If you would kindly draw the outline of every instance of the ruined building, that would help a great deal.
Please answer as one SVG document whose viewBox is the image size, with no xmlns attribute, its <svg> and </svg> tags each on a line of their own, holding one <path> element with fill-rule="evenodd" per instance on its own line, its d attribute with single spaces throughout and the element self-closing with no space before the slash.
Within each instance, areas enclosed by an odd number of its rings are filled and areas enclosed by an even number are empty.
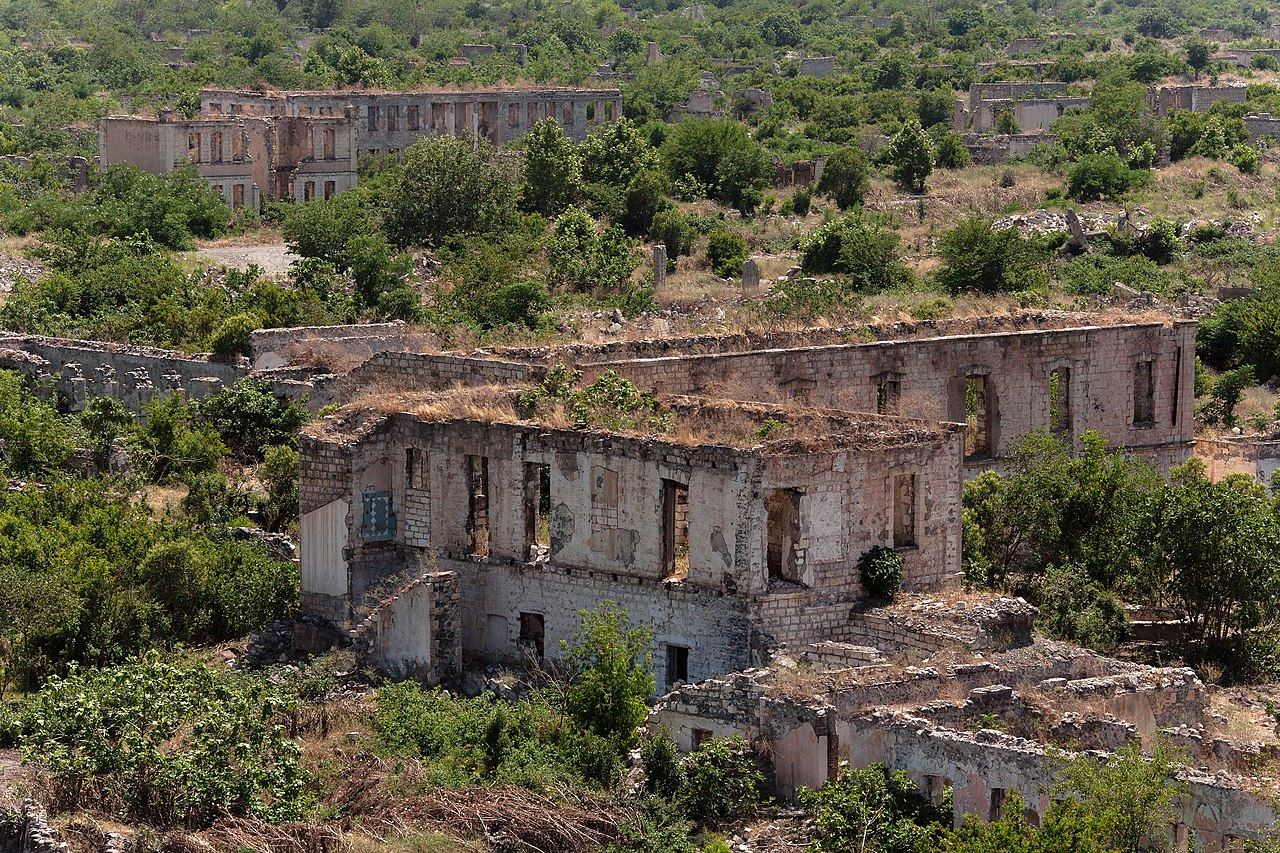
<svg viewBox="0 0 1280 853">
<path fill-rule="evenodd" d="M 620 90 L 612 89 L 543 88 L 498 88 L 487 90 L 382 91 L 370 90 L 322 91 L 251 91 L 206 89 L 201 92 L 201 109 L 204 114 L 214 116 L 268 116 L 323 117 L 343 115 L 348 105 L 355 108 L 359 152 L 399 152 L 424 136 L 474 134 L 498 145 L 515 140 L 540 120 L 551 118 L 559 123 L 567 136 L 580 142 L 592 126 L 613 121 L 622 116 Z"/>
<path fill-rule="evenodd" d="M 264 201 L 303 201 L 318 197 L 327 198 L 356 185 L 356 122 L 344 111 L 326 117 L 276 117 L 210 116 L 188 119 L 178 117 L 171 111 L 162 111 L 158 118 L 139 116 L 108 116 L 101 121 L 99 132 L 99 162 L 102 167 L 128 162 L 151 174 L 165 174 L 190 162 L 234 210 L 245 206 L 257 210 Z"/>
<path fill-rule="evenodd" d="M 553 643 L 574 629 L 578 610 L 604 599 L 620 601 L 657 635 L 659 676 L 672 681 L 723 674 L 764 659 L 767 649 L 786 644 L 846 639 L 848 608 L 866 597 L 858 581 L 857 560 L 876 544 L 902 550 L 907 588 L 937 589 L 958 577 L 961 478 L 1004 465 L 1025 433 L 1044 428 L 1072 441 L 1089 429 L 1166 469 L 1192 452 L 1192 323 L 1135 322 L 1093 327 L 1080 314 L 863 330 L 813 330 L 754 339 L 746 335 L 464 354 L 381 351 L 345 375 L 318 383 L 312 401 L 345 400 L 367 388 L 408 389 L 423 397 L 399 410 L 325 422 L 301 447 L 303 608 L 343 625 L 376 601 L 388 579 L 416 575 L 426 566 L 459 577 L 463 592 L 458 626 L 438 626 L 478 658 L 513 657 L 532 642 Z M 577 368 L 584 384 L 610 371 L 669 397 L 673 412 L 695 422 L 741 424 L 690 442 L 524 422 L 509 407 L 487 421 L 452 399 L 469 387 L 533 388 L 559 363 Z M 778 442 L 761 441 L 766 420 L 780 427 Z M 422 624 L 418 636 L 424 643 L 438 627 Z M 805 412 L 803 429 L 791 422 L 796 411 Z"/>
</svg>

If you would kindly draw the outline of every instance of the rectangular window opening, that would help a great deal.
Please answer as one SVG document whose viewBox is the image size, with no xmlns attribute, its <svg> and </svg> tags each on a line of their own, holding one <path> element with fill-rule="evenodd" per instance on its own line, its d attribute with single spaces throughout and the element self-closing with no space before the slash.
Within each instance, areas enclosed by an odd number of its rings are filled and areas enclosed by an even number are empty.
<svg viewBox="0 0 1280 853">
<path fill-rule="evenodd" d="M 710 730 L 699 728 L 693 728 L 691 732 L 691 743 L 692 751 L 697 751 L 706 743 L 712 739 L 713 735 Z"/>
<path fill-rule="evenodd" d="M 596 117 L 596 104 L 593 102 L 588 102 L 586 106 L 586 120 L 589 122 L 593 122 Z"/>
<path fill-rule="evenodd" d="M 424 490 L 428 488 L 429 478 L 427 467 L 427 452 L 421 449 L 411 447 L 406 449 L 405 466 L 405 482 L 407 489 Z"/>
<path fill-rule="evenodd" d="M 520 631 L 517 643 L 519 648 L 524 652 L 535 656 L 538 660 L 544 658 L 545 630 L 544 614 L 538 613 L 531 613 L 521 612 L 519 617 Z"/>
<path fill-rule="evenodd" d="M 776 489 L 769 494 L 767 505 L 767 560 L 769 579 L 800 583 L 800 575 L 796 551 L 799 538 L 799 517 L 800 491 L 792 489 Z"/>
<path fill-rule="evenodd" d="M 877 386 L 876 410 L 879 415 L 898 414 L 898 403 L 900 388 L 900 381 L 895 379 L 882 379 Z"/>
<path fill-rule="evenodd" d="M 530 463 L 525 466 L 524 496 L 525 508 L 525 557 L 528 562 L 545 562 L 550 556 L 551 525 L 550 466 L 546 464 Z"/>
<path fill-rule="evenodd" d="M 327 200 L 333 197 L 336 191 L 336 182 L 332 180 L 324 181 L 324 198 Z"/>
<path fill-rule="evenodd" d="M 307 180 L 304 185 L 304 201 L 311 201 L 315 196 L 315 181 Z"/>
<path fill-rule="evenodd" d="M 468 454 L 466 458 L 468 490 L 468 508 L 467 531 L 469 554 L 482 557 L 488 556 L 490 552 L 490 544 L 487 457 Z"/>
<path fill-rule="evenodd" d="M 508 119 L 507 121 L 508 127 L 515 128 L 519 127 L 520 123 L 520 104 L 510 104 L 508 108 Z"/>
<path fill-rule="evenodd" d="M 1145 359 L 1136 362 L 1134 368 L 1134 388 L 1133 419 L 1134 425 L 1151 425 L 1154 420 L 1154 398 L 1153 361 Z"/>
<path fill-rule="evenodd" d="M 233 185 L 232 204 L 233 209 L 239 209 L 243 207 L 245 202 L 244 198 L 245 192 L 245 188 L 243 184 L 237 184 Z"/>
<path fill-rule="evenodd" d="M 666 685 L 669 690 L 680 683 L 688 682 L 688 665 L 689 649 L 683 646 L 666 644 Z"/>
<path fill-rule="evenodd" d="M 420 131 L 420 118 L 419 105 L 412 104 L 407 107 L 407 122 L 409 131 Z"/>
<path fill-rule="evenodd" d="M 188 139 L 188 158 L 192 163 L 199 164 L 201 161 L 201 150 L 200 135 L 197 133 L 190 133 Z"/>
<path fill-rule="evenodd" d="M 223 154 L 223 134 L 217 130 L 211 133 L 211 161 L 214 163 L 222 163 L 224 159 Z"/>
<path fill-rule="evenodd" d="M 323 144 L 323 159 L 328 160 L 336 159 L 336 131 L 333 127 L 324 129 Z"/>
<path fill-rule="evenodd" d="M 965 377 L 965 422 L 967 427 L 965 437 L 965 457 L 970 458 L 985 458 L 991 456 L 991 433 L 990 429 L 991 405 L 987 376 L 978 374 Z"/>
<path fill-rule="evenodd" d="M 1175 353 L 1174 377 L 1170 423 L 1175 426 L 1178 424 L 1179 415 L 1180 393 L 1182 358 L 1182 347 L 1177 347 Z"/>
<path fill-rule="evenodd" d="M 1000 788 L 991 788 L 990 802 L 988 814 L 988 821 L 993 822 L 999 820 L 1002 814 L 1006 797 L 1006 789 Z"/>
<path fill-rule="evenodd" d="M 369 106 L 367 109 L 367 129 L 370 131 L 376 131 L 378 128 L 378 107 L 374 106 Z"/>
<path fill-rule="evenodd" d="M 664 580 L 678 580 L 687 578 L 689 569 L 688 524 L 689 520 L 688 489 L 687 485 L 663 479 L 663 544 Z"/>
<path fill-rule="evenodd" d="M 399 117 L 399 106 L 389 106 L 387 109 L 387 131 L 394 132 L 398 131 Z"/>
<path fill-rule="evenodd" d="M 917 543 L 916 526 L 916 474 L 898 474 L 894 478 L 893 505 L 894 509 L 894 519 L 893 542 L 895 548 L 915 547 Z"/>
<path fill-rule="evenodd" d="M 1060 367 L 1049 372 L 1049 400 L 1048 427 L 1050 432 L 1061 437 L 1071 436 L 1070 368 Z"/>
</svg>

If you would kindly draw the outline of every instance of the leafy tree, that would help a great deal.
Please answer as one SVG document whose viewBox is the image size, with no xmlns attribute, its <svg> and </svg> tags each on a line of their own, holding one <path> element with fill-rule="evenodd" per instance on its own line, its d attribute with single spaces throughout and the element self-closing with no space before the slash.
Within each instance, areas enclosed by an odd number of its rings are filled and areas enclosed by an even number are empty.
<svg viewBox="0 0 1280 853">
<path fill-rule="evenodd" d="M 1060 778 L 1057 792 L 1077 797 L 1081 811 L 1091 822 L 1090 830 L 1099 847 L 1133 853 L 1142 850 L 1144 838 L 1159 838 L 1180 815 L 1179 802 L 1185 794 L 1185 786 L 1172 780 L 1179 754 L 1166 743 L 1157 743 L 1149 758 L 1144 754 L 1142 745 L 1134 741 L 1117 750 L 1103 763 L 1089 756 L 1080 756 L 1068 764 Z"/>
<path fill-rule="evenodd" d="M 940 283 L 952 293 L 968 292 L 997 293 L 1028 288 L 1039 271 L 1036 267 L 1037 253 L 1029 242 L 1013 228 L 995 229 L 989 219 L 972 217 L 960 221 L 956 226 L 942 235 L 938 242 L 938 251 L 943 263 L 937 274 Z"/>
<path fill-rule="evenodd" d="M 848 277 L 852 291 L 872 293 L 907 284 L 912 281 L 911 273 L 900 260 L 900 242 L 897 234 L 873 220 L 859 215 L 849 215 L 818 226 L 801 244 L 802 266 L 806 271 L 817 273 L 837 273 Z"/>
<path fill-rule="evenodd" d="M 685 214 L 673 207 L 661 211 L 655 214 L 651 230 L 651 237 L 665 245 L 669 271 L 673 269 L 677 258 L 690 252 L 695 234 L 694 230 Z"/>
<path fill-rule="evenodd" d="M 740 275 L 744 265 L 750 254 L 745 240 L 736 234 L 723 230 L 712 231 L 709 239 L 706 258 L 709 265 L 717 274 L 725 278 Z"/>
<path fill-rule="evenodd" d="M 1138 175 L 1114 152 L 1084 155 L 1068 171 L 1068 194 L 1078 201 L 1084 202 L 1105 199 L 1115 199 L 1124 195 L 1136 182 Z"/>
<path fill-rule="evenodd" d="M 495 164 L 491 146 L 487 142 L 442 135 L 423 138 L 404 151 L 403 162 L 389 177 L 385 193 L 386 209 L 384 221 L 387 236 L 398 246 L 435 245 L 450 237 L 489 233 L 507 218 L 515 198 L 515 190 L 511 181 Z"/>
<path fill-rule="evenodd" d="M 1143 585 L 1182 616 L 1188 654 L 1199 661 L 1223 653 L 1249 631 L 1272 623 L 1280 613 L 1276 606 L 1280 580 L 1280 524 L 1272 510 L 1265 488 L 1243 478 L 1231 477 L 1218 484 L 1206 479 L 1202 463 L 1194 460 L 1175 470 L 1171 482 L 1155 491 L 1147 505 L 1145 525 L 1142 530 Z"/>
<path fill-rule="evenodd" d="M 829 157 L 818 183 L 818 191 L 829 195 L 842 211 L 862 203 L 868 186 L 868 166 L 867 159 L 860 149 L 854 146 L 844 146 Z"/>
<path fill-rule="evenodd" d="M 556 286 L 580 293 L 615 293 L 622 290 L 631 274 L 638 265 L 638 260 L 633 257 L 622 229 L 615 225 L 608 227 L 598 234 L 595 222 L 587 212 L 571 205 L 556 221 L 547 249 L 551 281 Z"/>
<path fill-rule="evenodd" d="M 953 131 L 946 131 L 937 138 L 936 149 L 937 164 L 940 168 L 951 169 L 960 169 L 970 164 L 971 156 L 960 135 Z"/>
<path fill-rule="evenodd" d="M 264 528 L 270 532 L 280 532 L 299 520 L 299 454 L 289 446 L 277 445 L 266 449 L 258 474 L 266 487 L 266 494 L 259 504 Z"/>
<path fill-rule="evenodd" d="M 525 150 L 521 196 L 523 209 L 550 217 L 557 216 L 574 203 L 582 188 L 581 166 L 572 141 L 565 136 L 558 123 L 551 117 L 537 123 L 521 140 Z"/>
<path fill-rule="evenodd" d="M 621 220 L 621 224 L 629 235 L 636 236 L 649 233 L 653 226 L 655 216 L 672 206 L 664 193 L 666 185 L 662 175 L 654 171 L 637 174 L 627 186 Z"/>
<path fill-rule="evenodd" d="M 766 44 L 777 47 L 785 47 L 794 46 L 800 43 L 801 35 L 801 26 L 799 18 L 793 13 L 781 12 L 775 12 L 767 17 L 760 25 L 761 37 Z"/>
<path fill-rule="evenodd" d="M 1021 129 L 1018 124 L 1011 110 L 1001 110 L 997 115 L 993 127 L 993 131 L 998 134 L 1016 135 L 1021 133 Z"/>
<path fill-rule="evenodd" d="M 669 175 L 674 181 L 690 176 L 727 203 L 740 206 L 743 200 L 750 197 L 750 191 L 763 189 L 773 169 L 767 156 L 750 136 L 745 126 L 733 120 L 689 119 L 672 126 L 660 150 Z"/>
<path fill-rule="evenodd" d="M 680 794 L 687 815 L 696 822 L 722 824 L 738 821 L 751 815 L 761 802 L 765 778 L 744 740 L 740 736 L 729 739 L 712 738 L 704 742 L 684 760 Z"/>
<path fill-rule="evenodd" d="M 1193 70 L 1194 79 L 1198 79 L 1200 75 L 1207 66 L 1211 58 L 1214 46 L 1203 40 L 1198 38 L 1187 40 L 1184 44 L 1187 65 Z"/>
<path fill-rule="evenodd" d="M 221 389 L 217 393 L 195 405 L 200 420 L 212 427 L 231 449 L 245 459 L 261 459 L 267 448 L 274 446 L 295 447 L 297 431 L 309 418 L 305 401 L 296 400 L 290 401 L 276 395 L 267 381 L 247 377 Z"/>
<path fill-rule="evenodd" d="M 213 470 L 227 449 L 212 426 L 198 421 L 195 407 L 187 403 L 179 393 L 155 398 L 144 405 L 145 426 L 136 433 L 136 451 L 149 465 L 154 482 L 182 481 L 192 475 Z"/>
<path fill-rule="evenodd" d="M 482 325 L 495 328 L 505 325 L 522 326 L 532 329 L 537 327 L 541 315 L 550 307 L 550 298 L 545 288 L 540 282 L 514 282 L 494 288 L 487 301 L 487 310 L 482 319 Z"/>
<path fill-rule="evenodd" d="M 607 601 L 594 610 L 580 612 L 581 625 L 570 640 L 563 642 L 561 651 L 566 664 L 573 673 L 567 699 L 567 711 L 579 725 L 601 737 L 614 740 L 624 747 L 630 745 L 646 715 L 646 702 L 655 689 L 651 651 L 652 634 L 649 628 L 640 627 L 632 628 L 628 614 L 614 603 Z"/>
<path fill-rule="evenodd" d="M 901 588 L 903 559 L 894 549 L 883 546 L 874 546 L 862 554 L 858 562 L 859 573 L 863 588 L 871 595 L 891 599 Z"/>
<path fill-rule="evenodd" d="M 892 166 L 893 178 L 906 189 L 916 193 L 924 193 L 925 183 L 934 165 L 933 153 L 929 141 L 916 117 L 908 117 L 887 150 L 888 159 Z"/>
<path fill-rule="evenodd" d="M 74 808 L 91 808 L 160 826 L 206 827 L 223 815 L 260 817 L 269 820 L 299 819 L 308 807 L 307 776 L 301 765 L 301 748 L 286 738 L 279 717 L 285 709 L 284 698 L 263 679 L 216 671 L 204 665 L 180 666 L 153 657 L 115 668 L 79 671 L 51 681 L 23 707 L 20 744 L 26 760 L 49 771 L 58 801 Z"/>
<path fill-rule="evenodd" d="M 242 312 L 227 317 L 210 337 L 209 346 L 212 353 L 224 359 L 230 359 L 236 356 L 248 356 L 250 352 L 250 334 L 262 327 L 262 321 L 257 315 L 247 312 Z"/>
<path fill-rule="evenodd" d="M 583 180 L 592 183 L 603 183 L 619 188 L 627 188 L 640 174 L 657 169 L 660 165 L 658 153 L 640 133 L 632 122 L 624 118 L 610 124 L 602 124 L 592 129 L 579 147 Z"/>
<path fill-rule="evenodd" d="M 819 832 L 816 849 L 830 853 L 925 853 L 936 849 L 942 833 L 943 812 L 928 803 L 905 771 L 889 771 L 880 764 L 863 769 L 848 769 L 818 790 L 804 789 L 799 794 L 800 802 L 814 813 Z"/>
</svg>

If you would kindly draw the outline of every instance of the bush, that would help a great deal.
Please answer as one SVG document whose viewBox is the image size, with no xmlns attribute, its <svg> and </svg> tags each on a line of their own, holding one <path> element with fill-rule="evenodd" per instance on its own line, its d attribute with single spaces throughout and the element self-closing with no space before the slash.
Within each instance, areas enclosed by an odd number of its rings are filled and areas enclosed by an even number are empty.
<svg viewBox="0 0 1280 853">
<path fill-rule="evenodd" d="M 901 587 L 903 559 L 894 549 L 884 546 L 875 546 L 862 554 L 858 562 L 859 573 L 863 588 L 871 596 L 883 598 L 893 598 Z"/>
<path fill-rule="evenodd" d="M 666 251 L 669 270 L 673 269 L 677 258 L 690 252 L 695 233 L 686 215 L 673 207 L 661 211 L 655 215 L 650 234 L 657 241 L 663 243 Z"/>
<path fill-rule="evenodd" d="M 802 266 L 806 271 L 817 273 L 835 273 L 848 276 L 851 290 L 861 293 L 873 293 L 911 283 L 912 275 L 900 260 L 899 239 L 895 232 L 861 216 L 851 215 L 824 224 L 813 231 L 801 244 Z"/>
<path fill-rule="evenodd" d="M 940 284 L 953 293 L 975 291 L 985 293 L 1000 293 L 1027 288 L 1044 275 L 1035 266 L 1037 251 L 1014 228 L 994 229 L 990 220 L 978 217 L 963 220 L 939 239 L 938 250 L 944 263 L 937 273 Z"/>
<path fill-rule="evenodd" d="M 261 321 L 256 315 L 248 313 L 237 313 L 225 319 L 210 338 L 210 349 L 213 354 L 224 359 L 250 355 L 250 337 L 252 332 L 261 328 Z"/>
<path fill-rule="evenodd" d="M 811 206 L 811 191 L 806 187 L 802 187 L 796 191 L 790 199 L 795 216 L 806 217 L 809 213 Z"/>
<path fill-rule="evenodd" d="M 740 236 L 724 230 L 718 230 L 711 233 L 706 254 L 707 264 L 719 275 L 726 278 L 740 275 L 744 264 L 749 256 L 747 244 Z"/>
<path fill-rule="evenodd" d="M 700 823 L 728 824 L 749 817 L 760 805 L 765 777 L 741 736 L 730 739 L 710 738 L 684 760 L 682 793 L 687 816 Z"/>
<path fill-rule="evenodd" d="M 942 809 L 930 805 L 905 771 L 889 771 L 880 764 L 863 769 L 848 769 L 818 790 L 802 789 L 799 796 L 801 803 L 813 813 L 819 830 L 816 849 L 825 853 L 846 853 L 851 850 L 880 853 L 917 853 L 939 849 L 944 829 L 941 821 L 951 819 Z"/>
<path fill-rule="evenodd" d="M 270 384 L 263 380 L 247 378 L 221 389 L 214 395 L 195 405 L 201 421 L 213 427 L 221 439 L 235 452 L 246 460 L 260 460 L 267 447 L 277 445 L 295 447 L 297 431 L 309 418 L 305 400 L 288 401 L 275 394 Z"/>
<path fill-rule="evenodd" d="M 576 201 L 582 190 L 581 166 L 573 142 L 566 137 L 555 119 L 549 118 L 537 122 L 521 140 L 525 153 L 522 169 L 521 205 L 524 209 L 550 217 L 557 216 Z"/>
<path fill-rule="evenodd" d="M 1110 153 L 1088 154 L 1080 158 L 1069 170 L 1067 192 L 1076 201 L 1084 202 L 1105 199 L 1112 200 L 1122 196 L 1138 181 L 1138 176 L 1117 154 Z"/>
<path fill-rule="evenodd" d="M 544 286 L 540 282 L 528 281 L 508 283 L 493 290 L 486 302 L 486 312 L 479 318 L 482 325 L 488 328 L 493 328 L 505 325 L 520 326 L 531 329 L 536 328 L 541 316 L 550 306 L 550 298 Z"/>
<path fill-rule="evenodd" d="M 273 821 L 300 819 L 308 808 L 307 781 L 298 745 L 284 737 L 280 716 L 286 709 L 284 698 L 260 678 L 216 671 L 204 665 L 181 666 L 150 657 L 137 662 L 103 670 L 87 670 L 52 680 L 22 708 L 20 743 L 25 760 L 50 771 L 53 789 L 53 807 L 65 810 L 88 809 L 164 827 L 204 828 L 224 815 L 253 816 Z"/>
<path fill-rule="evenodd" d="M 939 137 L 936 147 L 936 160 L 939 167 L 949 169 L 960 169 L 970 164 L 971 156 L 960 135 L 953 131 L 947 131 Z"/>
<path fill-rule="evenodd" d="M 572 673 L 567 694 L 567 711 L 580 727 L 596 735 L 615 742 L 623 749 L 629 748 L 647 713 L 647 702 L 655 688 L 650 646 L 653 637 L 649 628 L 632 628 L 627 612 L 610 601 L 605 601 L 596 610 L 580 611 L 581 623 L 571 640 L 563 643 L 561 651 L 566 665 Z"/>
<path fill-rule="evenodd" d="M 552 282 L 557 286 L 579 293 L 593 293 L 600 295 L 620 292 L 639 262 L 632 254 L 621 227 L 614 225 L 597 234 L 595 222 L 585 210 L 571 206 L 556 221 L 547 249 Z"/>
<path fill-rule="evenodd" d="M 1242 173 L 1255 175 L 1259 173 L 1261 168 L 1261 156 L 1257 149 L 1250 145 L 1241 143 L 1234 146 L 1231 150 L 1229 158 L 1231 163 L 1237 167 Z"/>
<path fill-rule="evenodd" d="M 818 191 L 829 195 L 841 211 L 862 203 L 868 186 L 868 167 L 867 158 L 859 148 L 852 146 L 844 146 L 829 157 L 817 186 Z"/>
<path fill-rule="evenodd" d="M 1181 246 L 1174 223 L 1163 217 L 1158 217 L 1151 222 L 1146 231 L 1139 235 L 1135 242 L 1136 249 L 1143 255 L 1158 264 L 1167 264 L 1177 256 Z"/>
</svg>

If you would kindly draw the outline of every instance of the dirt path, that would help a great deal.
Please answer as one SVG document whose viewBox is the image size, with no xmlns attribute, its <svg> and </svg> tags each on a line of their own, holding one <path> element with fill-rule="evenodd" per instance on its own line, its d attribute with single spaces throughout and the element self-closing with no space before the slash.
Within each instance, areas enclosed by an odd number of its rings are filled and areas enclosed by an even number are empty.
<svg viewBox="0 0 1280 853">
<path fill-rule="evenodd" d="M 259 245 L 203 247 L 196 250 L 196 256 L 224 266 L 244 271 L 252 264 L 256 264 L 266 275 L 277 275 L 286 273 L 290 265 L 298 257 L 288 251 L 287 245 L 282 244 L 263 244 Z"/>
</svg>

